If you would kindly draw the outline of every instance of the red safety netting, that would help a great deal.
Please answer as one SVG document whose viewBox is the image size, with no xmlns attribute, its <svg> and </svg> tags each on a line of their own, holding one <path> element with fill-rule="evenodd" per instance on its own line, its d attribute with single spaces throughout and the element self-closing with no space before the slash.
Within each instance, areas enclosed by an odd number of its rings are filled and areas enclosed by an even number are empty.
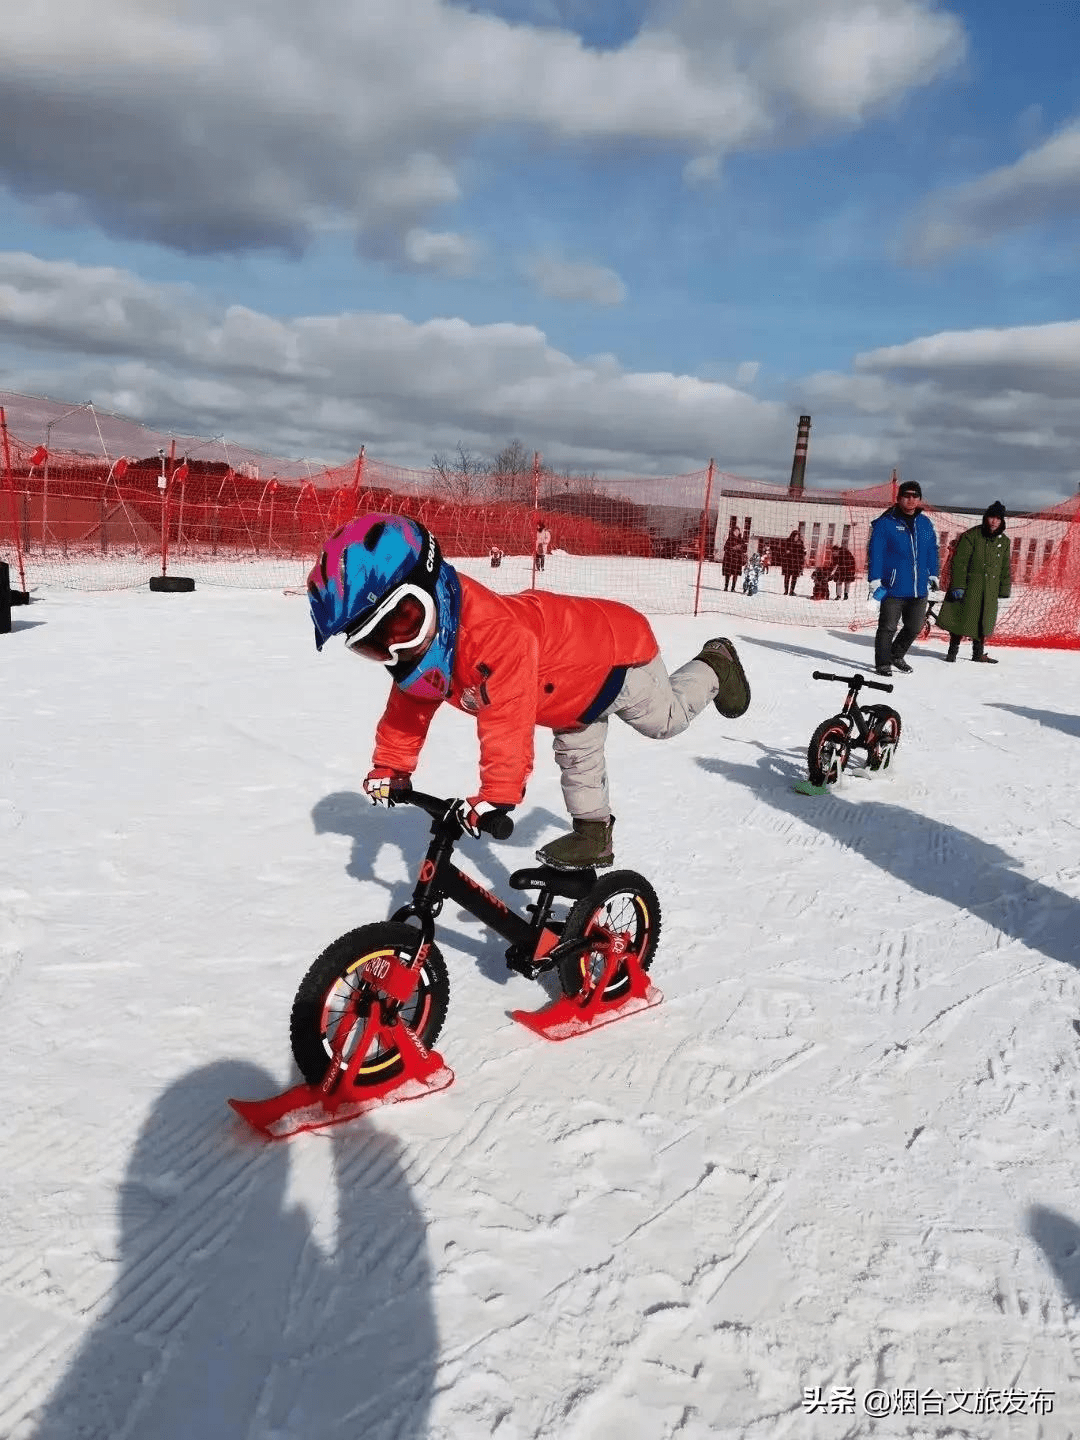
<svg viewBox="0 0 1080 1440">
<path fill-rule="evenodd" d="M 491 465 L 434 463 L 428 470 L 404 470 L 359 453 L 343 465 L 272 457 L 217 439 L 166 434 L 94 408 L 0 393 L 0 553 L 24 587 L 117 588 L 146 584 L 151 575 L 180 572 L 206 584 L 299 588 L 327 535 L 357 513 L 378 509 L 410 515 L 430 527 L 453 563 L 501 591 L 536 587 L 621 598 L 649 613 L 715 613 L 804 625 L 862 627 L 876 623 L 866 595 L 866 550 L 871 522 L 893 502 L 896 480 L 856 490 L 828 491 L 756 482 L 709 467 L 674 477 L 605 477 L 553 471 L 518 448 Z M 1080 555 L 1077 498 L 1039 514 L 1009 516 L 1014 589 L 1000 611 L 995 643 L 1080 647 Z M 943 559 L 959 533 L 978 522 L 979 512 L 926 507 L 938 531 Z"/>
</svg>

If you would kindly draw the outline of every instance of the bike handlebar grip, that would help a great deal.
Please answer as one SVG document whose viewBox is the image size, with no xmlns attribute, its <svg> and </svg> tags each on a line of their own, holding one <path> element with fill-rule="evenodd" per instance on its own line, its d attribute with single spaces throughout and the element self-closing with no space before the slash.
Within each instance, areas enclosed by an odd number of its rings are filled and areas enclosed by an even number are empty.
<svg viewBox="0 0 1080 1440">
<path fill-rule="evenodd" d="M 812 678 L 829 681 L 840 681 L 846 683 L 848 677 L 839 676 L 816 670 L 812 672 Z"/>
<path fill-rule="evenodd" d="M 490 835 L 497 840 L 505 840 L 511 837 L 514 830 L 514 822 L 509 814 L 499 811 L 493 811 L 482 816 L 478 827 L 481 831 Z"/>
<path fill-rule="evenodd" d="M 892 693 L 894 688 L 893 684 L 888 684 L 879 682 L 875 682 L 866 680 L 864 684 L 869 688 Z"/>
</svg>

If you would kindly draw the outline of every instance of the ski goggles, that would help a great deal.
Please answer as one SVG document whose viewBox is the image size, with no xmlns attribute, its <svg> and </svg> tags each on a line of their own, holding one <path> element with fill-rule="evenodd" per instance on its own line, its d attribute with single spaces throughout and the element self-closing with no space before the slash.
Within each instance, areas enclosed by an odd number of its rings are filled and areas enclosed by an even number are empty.
<svg viewBox="0 0 1080 1440">
<path fill-rule="evenodd" d="M 417 586 L 406 584 L 397 587 L 380 603 L 345 631 L 345 645 L 352 653 L 386 664 L 396 664 L 400 651 L 412 648 L 425 637 L 435 618 L 435 605 L 431 596 Z"/>
</svg>

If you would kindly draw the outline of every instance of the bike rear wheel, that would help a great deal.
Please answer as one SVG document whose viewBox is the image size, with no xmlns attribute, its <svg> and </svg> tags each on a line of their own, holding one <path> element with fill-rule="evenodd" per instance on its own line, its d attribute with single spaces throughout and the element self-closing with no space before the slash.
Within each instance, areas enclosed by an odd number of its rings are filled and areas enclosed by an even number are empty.
<svg viewBox="0 0 1080 1440">
<path fill-rule="evenodd" d="M 883 705 L 876 705 L 868 708 L 866 712 L 870 722 L 871 738 L 868 748 L 868 768 L 873 771 L 889 767 L 901 735 L 901 717 L 893 708 Z"/>
<path fill-rule="evenodd" d="M 850 723 L 844 715 L 837 715 L 822 722 L 815 730 L 808 747 L 807 756 L 808 770 L 810 783 L 818 786 L 835 784 L 847 766 L 850 757 L 851 741 Z"/>
<path fill-rule="evenodd" d="M 414 925 L 385 921 L 358 928 L 338 938 L 314 961 L 297 990 L 290 1021 L 291 1046 L 296 1063 L 308 1084 L 319 1085 L 328 1070 L 337 1046 L 344 1045 L 343 1060 L 347 1065 L 361 1039 L 372 1005 L 378 1003 L 373 986 L 365 981 L 364 969 L 374 958 L 390 959 L 411 965 L 424 939 Z M 445 960 L 433 942 L 421 963 L 416 992 L 401 1008 L 401 1018 L 429 1050 L 433 1045 L 445 1021 L 449 1000 L 449 981 Z M 366 1087 L 395 1077 L 404 1067 L 398 1048 L 375 1037 L 356 1074 L 355 1085 Z"/>
<path fill-rule="evenodd" d="M 595 944 L 578 956 L 563 959 L 559 966 L 560 986 L 567 997 L 577 996 L 585 984 L 594 985 L 602 975 L 610 944 L 615 936 L 626 936 L 627 953 L 633 954 L 643 972 L 650 968 L 660 934 L 661 922 L 659 901 L 651 884 L 640 874 L 630 871 L 615 871 L 600 880 L 568 913 L 560 939 L 562 943 L 592 936 Z M 602 993 L 600 1003 L 605 1005 L 619 1001 L 629 989 L 630 977 L 625 963 L 620 963 Z"/>
</svg>

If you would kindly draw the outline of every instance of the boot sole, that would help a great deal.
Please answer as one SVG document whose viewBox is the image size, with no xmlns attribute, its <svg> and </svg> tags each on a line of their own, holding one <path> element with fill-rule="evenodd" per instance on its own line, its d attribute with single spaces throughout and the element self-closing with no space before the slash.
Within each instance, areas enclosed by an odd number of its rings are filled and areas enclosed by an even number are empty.
<svg viewBox="0 0 1080 1440">
<path fill-rule="evenodd" d="M 723 717 L 729 719 L 739 718 L 746 713 L 750 705 L 751 699 L 751 692 L 748 680 L 740 659 L 732 642 L 725 640 L 722 650 L 717 646 L 711 653 L 724 655 L 734 667 L 745 692 L 745 700 L 739 708 L 723 708 L 718 696 L 713 702 L 714 706 Z M 701 659 L 700 654 L 697 658 Z"/>
<path fill-rule="evenodd" d="M 578 864 L 569 864 L 555 860 L 546 855 L 543 850 L 537 850 L 534 857 L 544 865 L 556 870 L 564 872 L 569 872 L 594 869 L 610 868 L 614 862 L 613 854 L 601 858 Z"/>
</svg>

